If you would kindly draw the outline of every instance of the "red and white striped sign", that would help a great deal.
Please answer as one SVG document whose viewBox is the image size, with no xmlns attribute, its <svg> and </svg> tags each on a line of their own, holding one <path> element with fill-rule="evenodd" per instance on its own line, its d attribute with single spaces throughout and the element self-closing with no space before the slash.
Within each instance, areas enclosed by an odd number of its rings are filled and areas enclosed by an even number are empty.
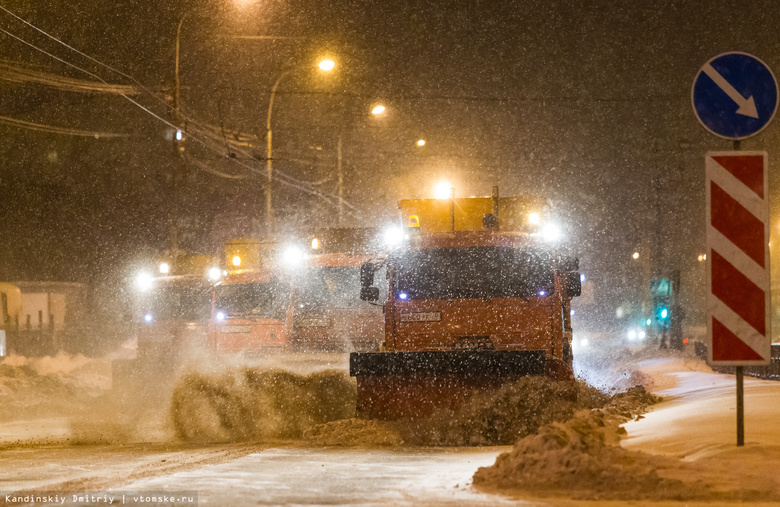
<svg viewBox="0 0 780 507">
<path fill-rule="evenodd" d="M 760 365 L 769 363 L 771 346 L 770 321 L 769 221 L 767 153 L 763 152 L 733 151 L 729 152 L 709 152 L 706 156 L 707 283 L 709 363 L 717 365 Z"/>
</svg>

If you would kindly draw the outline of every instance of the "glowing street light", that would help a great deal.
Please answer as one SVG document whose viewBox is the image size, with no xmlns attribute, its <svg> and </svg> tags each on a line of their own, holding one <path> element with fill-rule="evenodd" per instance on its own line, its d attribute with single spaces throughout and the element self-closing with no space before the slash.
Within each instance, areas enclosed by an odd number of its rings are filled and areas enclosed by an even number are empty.
<svg viewBox="0 0 780 507">
<path fill-rule="evenodd" d="M 426 145 L 426 141 L 423 139 L 419 139 L 416 144 L 417 144 L 418 147 L 422 147 Z"/>
<path fill-rule="evenodd" d="M 634 252 L 632 256 L 632 257 L 634 260 L 638 259 L 640 255 L 639 254 L 638 252 Z"/>
<path fill-rule="evenodd" d="M 380 104 L 381 105 L 376 105 L 372 108 L 371 113 L 376 116 L 376 115 L 380 115 L 384 113 L 386 110 L 385 106 Z"/>
<path fill-rule="evenodd" d="M 335 65 L 336 65 L 334 61 L 329 59 L 324 59 L 318 63 L 318 67 L 323 71 L 328 72 L 332 71 L 335 67 Z"/>
</svg>

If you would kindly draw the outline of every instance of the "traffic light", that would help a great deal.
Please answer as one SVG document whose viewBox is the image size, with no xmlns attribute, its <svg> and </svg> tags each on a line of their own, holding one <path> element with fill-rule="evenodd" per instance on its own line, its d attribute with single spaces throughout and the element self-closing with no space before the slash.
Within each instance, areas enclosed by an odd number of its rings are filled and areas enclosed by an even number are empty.
<svg viewBox="0 0 780 507">
<path fill-rule="evenodd" d="M 653 306 L 653 323 L 658 331 L 663 331 L 669 328 L 669 324 L 671 317 L 671 307 L 673 295 L 673 289 L 671 281 L 666 278 L 659 278 L 650 281 L 650 290 Z"/>
</svg>

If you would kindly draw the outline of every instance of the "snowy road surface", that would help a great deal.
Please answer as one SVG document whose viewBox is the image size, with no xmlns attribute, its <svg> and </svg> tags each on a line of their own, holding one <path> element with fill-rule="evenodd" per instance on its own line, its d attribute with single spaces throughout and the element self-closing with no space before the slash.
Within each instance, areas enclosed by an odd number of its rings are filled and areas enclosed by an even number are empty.
<svg viewBox="0 0 780 507">
<path fill-rule="evenodd" d="M 478 492 L 468 486 L 476 468 L 492 464 L 499 452 L 508 448 L 417 448 L 389 449 L 304 448 L 299 445 L 265 447 L 253 444 L 215 445 L 140 444 L 126 445 L 28 445 L 8 444 L 0 453 L 0 491 L 132 490 L 181 491 L 198 490 L 200 505 L 329 504 L 370 505 L 374 504 L 413 505 L 590 504 L 553 498 L 524 501 Z M 625 448 L 680 458 L 694 468 L 701 477 L 716 478 L 724 488 L 780 489 L 780 431 L 780 383 L 746 379 L 746 447 L 735 448 L 734 377 L 699 371 L 679 360 L 665 359 L 642 362 L 641 369 L 652 378 L 655 390 L 666 398 L 642 419 L 625 424 L 628 434 L 623 443 Z M 6 443 L 20 427 L 19 422 L 0 426 Z"/>
</svg>

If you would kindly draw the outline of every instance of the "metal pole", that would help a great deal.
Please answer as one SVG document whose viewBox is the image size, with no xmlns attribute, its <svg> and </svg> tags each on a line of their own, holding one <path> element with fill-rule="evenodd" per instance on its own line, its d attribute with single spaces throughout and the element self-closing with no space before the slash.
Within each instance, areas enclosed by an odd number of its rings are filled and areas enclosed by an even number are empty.
<svg viewBox="0 0 780 507">
<path fill-rule="evenodd" d="M 338 186 L 338 196 L 339 200 L 338 207 L 338 223 L 339 227 L 343 227 L 343 183 L 342 160 L 342 137 L 340 134 L 338 137 L 337 150 L 337 164 Z"/>
<path fill-rule="evenodd" d="M 179 72 L 180 52 L 180 40 L 182 25 L 187 14 L 181 16 L 177 29 L 175 51 L 175 80 L 174 103 L 174 110 L 176 114 L 176 120 L 178 121 L 180 102 L 180 76 Z M 177 127 L 179 127 L 177 122 Z"/>
<path fill-rule="evenodd" d="M 455 232 L 455 187 L 450 188 L 450 206 L 451 224 L 452 232 Z"/>
<path fill-rule="evenodd" d="M 170 242 L 171 254 L 176 255 L 178 248 L 179 195 L 179 183 L 180 175 L 178 158 L 181 157 L 180 147 L 176 141 L 178 141 L 178 133 L 174 133 L 174 142 L 173 144 L 176 158 L 172 176 L 172 194 L 171 199 L 173 206 L 171 219 Z M 186 12 L 180 19 L 177 28 L 175 44 L 175 77 L 173 103 L 173 119 L 177 129 L 181 131 L 180 114 L 180 44 L 182 25 L 186 16 Z"/>
<path fill-rule="evenodd" d="M 272 159 L 273 155 L 272 148 L 272 132 L 271 123 L 274 100 L 276 92 L 281 81 L 291 70 L 287 70 L 282 72 L 275 82 L 271 91 L 267 115 L 267 150 L 266 154 L 267 164 L 266 208 L 266 234 L 270 236 L 274 230 L 274 221 L 272 199 L 273 167 Z"/>
<path fill-rule="evenodd" d="M 736 369 L 737 391 L 737 444 L 738 447 L 744 446 L 744 401 L 743 378 L 743 366 L 737 366 Z"/>
<path fill-rule="evenodd" d="M 736 402 L 737 420 L 737 446 L 739 447 L 744 446 L 744 407 L 743 366 L 736 366 L 736 391 L 737 398 Z M 741 147 L 741 144 L 739 140 L 733 140 L 733 151 L 739 151 Z"/>
</svg>

